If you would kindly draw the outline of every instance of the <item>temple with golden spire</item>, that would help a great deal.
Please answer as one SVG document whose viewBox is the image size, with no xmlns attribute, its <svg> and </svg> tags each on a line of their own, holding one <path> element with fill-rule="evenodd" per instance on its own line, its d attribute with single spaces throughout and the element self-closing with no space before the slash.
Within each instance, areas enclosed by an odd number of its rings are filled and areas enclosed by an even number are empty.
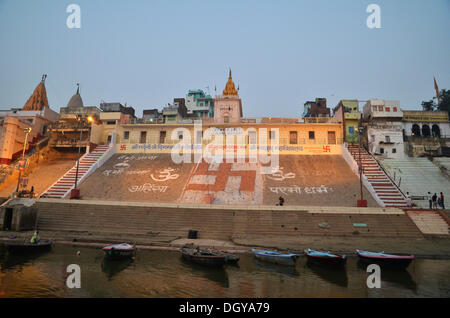
<svg viewBox="0 0 450 318">
<path fill-rule="evenodd" d="M 238 92 L 235 87 L 235 85 L 232 79 L 232 77 L 231 68 L 229 71 L 229 77 L 224 90 L 223 91 L 223 95 L 226 96 L 238 96 Z"/>
<path fill-rule="evenodd" d="M 232 73 L 230 68 L 228 80 L 223 91 L 222 95 L 216 96 L 214 104 L 214 121 L 218 123 L 239 123 L 243 115 L 242 108 L 242 103 L 232 78 Z"/>
<path fill-rule="evenodd" d="M 43 110 L 44 107 L 49 107 L 46 90 L 45 85 L 45 80 L 47 76 L 45 73 L 42 77 L 41 81 L 36 87 L 32 94 L 25 104 L 23 108 L 23 110 L 39 111 Z"/>
</svg>

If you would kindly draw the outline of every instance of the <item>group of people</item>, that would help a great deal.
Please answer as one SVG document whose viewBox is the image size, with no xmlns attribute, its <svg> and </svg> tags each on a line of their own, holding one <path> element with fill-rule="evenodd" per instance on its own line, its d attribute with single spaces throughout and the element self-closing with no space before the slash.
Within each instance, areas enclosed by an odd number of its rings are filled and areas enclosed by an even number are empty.
<svg viewBox="0 0 450 318">
<path fill-rule="evenodd" d="M 442 192 L 440 192 L 440 194 L 439 198 L 435 192 L 432 196 L 430 192 L 428 192 L 427 197 L 429 201 L 429 208 L 432 209 L 438 209 L 438 207 L 442 207 L 440 208 L 445 209 L 444 200 L 444 196 Z"/>
</svg>

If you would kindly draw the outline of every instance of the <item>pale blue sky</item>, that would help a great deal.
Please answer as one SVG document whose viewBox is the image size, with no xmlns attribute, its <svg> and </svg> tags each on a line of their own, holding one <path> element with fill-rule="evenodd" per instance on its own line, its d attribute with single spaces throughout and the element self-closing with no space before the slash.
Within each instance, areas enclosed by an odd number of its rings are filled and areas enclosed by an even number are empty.
<svg viewBox="0 0 450 318">
<path fill-rule="evenodd" d="M 400 100 L 403 109 L 419 109 L 421 101 L 434 97 L 433 75 L 441 88 L 450 88 L 450 0 L 374 0 L 370 1 L 350 0 L 276 0 L 160 0 L 156 1 L 74 0 L 69 1 L 45 0 L 0 0 L 0 108 L 22 107 L 44 73 L 48 74 L 46 85 L 50 105 L 55 111 L 66 104 L 75 91 L 76 82 L 80 82 L 84 104 L 98 106 L 101 100 L 125 102 L 134 107 L 140 117 L 143 109 L 159 107 L 173 101 L 173 97 L 184 97 L 188 90 L 208 87 L 213 95 L 215 84 L 220 94 L 227 80 L 228 67 L 232 68 L 234 82 L 240 86 L 244 116 L 300 116 L 303 109 L 303 103 L 316 97 L 327 97 L 329 106 L 334 107 L 340 99 L 355 99 L 364 100 L 375 98 Z M 68 29 L 66 7 L 73 2 L 81 6 L 81 29 Z M 368 29 L 366 8 L 372 2 L 381 6 L 381 29 Z"/>
</svg>

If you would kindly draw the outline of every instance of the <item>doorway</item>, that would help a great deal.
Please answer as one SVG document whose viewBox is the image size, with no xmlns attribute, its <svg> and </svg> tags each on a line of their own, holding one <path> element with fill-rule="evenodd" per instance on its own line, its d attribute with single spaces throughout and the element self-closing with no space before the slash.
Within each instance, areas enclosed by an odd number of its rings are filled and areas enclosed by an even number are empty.
<svg viewBox="0 0 450 318">
<path fill-rule="evenodd" d="M 3 226 L 3 230 L 11 230 L 12 225 L 13 209 L 14 208 L 5 208 L 5 212 Z"/>
</svg>

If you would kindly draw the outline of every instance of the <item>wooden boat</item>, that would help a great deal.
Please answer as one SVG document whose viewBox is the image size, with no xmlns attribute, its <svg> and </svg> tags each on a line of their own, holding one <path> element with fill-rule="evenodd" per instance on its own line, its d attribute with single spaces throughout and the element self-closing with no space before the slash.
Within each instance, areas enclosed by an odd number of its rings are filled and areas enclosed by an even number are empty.
<svg viewBox="0 0 450 318">
<path fill-rule="evenodd" d="M 358 255 L 360 261 L 364 263 L 371 264 L 377 264 L 381 266 L 387 267 L 402 268 L 407 268 L 408 266 L 414 258 L 414 255 L 400 254 L 387 254 L 383 252 L 370 252 L 366 251 L 356 250 L 356 254 Z"/>
<path fill-rule="evenodd" d="M 123 243 L 119 244 L 114 244 L 103 247 L 102 249 L 107 257 L 114 258 L 125 258 L 132 257 L 136 249 L 134 245 L 131 245 L 126 243 Z"/>
<path fill-rule="evenodd" d="M 307 256 L 308 260 L 318 264 L 330 266 L 341 266 L 345 265 L 347 259 L 346 255 L 339 255 L 333 254 L 329 252 L 322 252 L 309 249 L 308 249 L 303 252 Z"/>
<path fill-rule="evenodd" d="M 217 255 L 221 255 L 225 256 L 225 262 L 231 264 L 236 264 L 240 259 L 241 258 L 237 255 L 220 251 L 214 251 Z"/>
<path fill-rule="evenodd" d="M 41 252 L 50 250 L 52 245 L 52 241 L 50 240 L 41 240 L 37 243 L 32 243 L 28 241 L 29 242 L 25 241 L 11 240 L 4 243 L 4 244 L 8 252 L 13 253 L 24 253 Z"/>
<path fill-rule="evenodd" d="M 257 249 L 252 249 L 252 251 L 256 258 L 259 260 L 272 263 L 284 265 L 295 265 L 296 261 L 299 256 L 300 255 L 294 254 L 285 254 L 274 251 L 261 250 Z"/>
<path fill-rule="evenodd" d="M 187 247 L 181 247 L 181 251 L 183 259 L 190 261 L 197 264 L 211 266 L 223 266 L 226 261 L 226 256 L 222 254 L 203 249 Z"/>
</svg>

